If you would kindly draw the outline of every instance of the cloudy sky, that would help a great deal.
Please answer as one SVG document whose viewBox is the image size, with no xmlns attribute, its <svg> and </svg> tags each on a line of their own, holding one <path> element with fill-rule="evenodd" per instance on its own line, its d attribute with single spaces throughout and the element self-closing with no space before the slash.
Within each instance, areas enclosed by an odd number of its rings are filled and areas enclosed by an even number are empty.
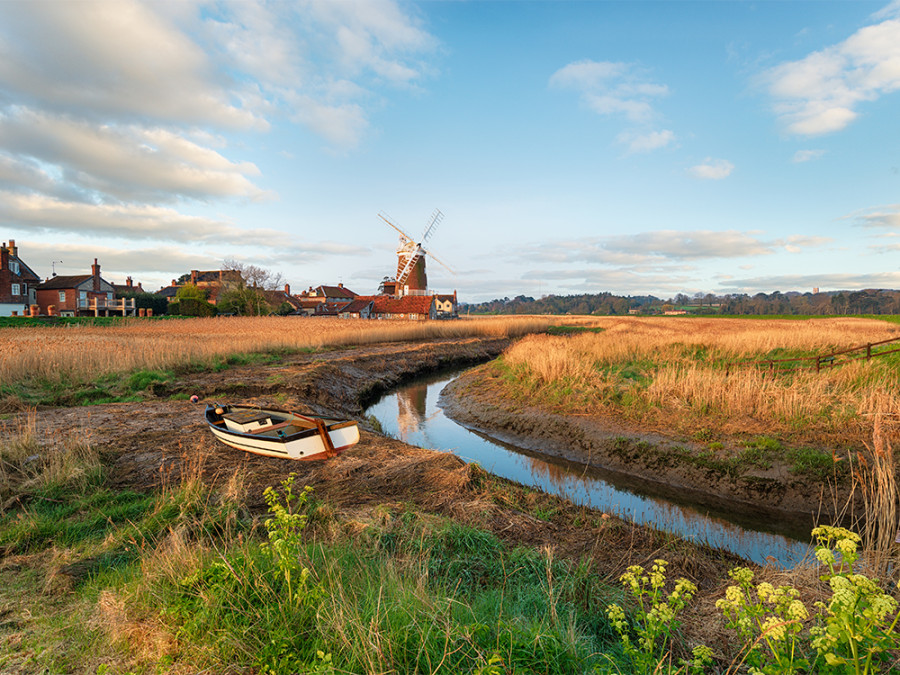
<svg viewBox="0 0 900 675">
<path fill-rule="evenodd" d="M 377 216 L 384 213 L 413 237 L 419 237 L 436 207 L 446 216 L 428 245 L 456 274 L 429 264 L 429 284 L 442 293 L 456 288 L 465 302 L 507 296 L 602 292 L 659 295 L 900 287 L 900 0 L 893 2 L 657 2 L 301 0 L 215 2 L 200 0 L 2 0 L 0 12 L 0 240 L 16 239 L 21 258 L 41 275 L 86 273 L 96 256 L 105 279 L 120 284 L 128 274 L 152 291 L 191 269 L 219 269 L 227 258 L 279 271 L 295 291 L 310 285 L 341 283 L 367 294 L 396 266 L 397 235 Z"/>
</svg>

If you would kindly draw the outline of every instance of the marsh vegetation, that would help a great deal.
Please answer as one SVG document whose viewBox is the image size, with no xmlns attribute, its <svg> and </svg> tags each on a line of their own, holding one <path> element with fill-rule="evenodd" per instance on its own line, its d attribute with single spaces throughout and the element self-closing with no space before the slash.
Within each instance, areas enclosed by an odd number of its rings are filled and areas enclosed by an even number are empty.
<svg viewBox="0 0 900 675">
<path fill-rule="evenodd" d="M 358 447 L 326 465 L 298 469 L 248 463 L 243 457 L 210 470 L 210 441 L 185 432 L 177 471 L 160 466 L 152 484 L 114 480 L 115 440 L 99 446 L 82 427 L 49 436 L 42 430 L 41 411 L 30 411 L 20 398 L 16 412 L 4 414 L 0 444 L 0 666 L 4 672 L 154 673 L 223 672 L 262 673 L 514 673 L 749 672 L 890 672 L 897 667 L 896 546 L 896 519 L 872 520 L 860 542 L 842 531 L 824 530 L 820 557 L 791 570 L 762 567 L 726 576 L 740 561 L 507 482 L 447 455 L 419 449 L 368 432 Z M 444 326 L 375 326 L 376 334 L 302 335 L 293 319 L 198 320 L 191 332 L 167 335 L 150 322 L 108 329 L 30 329 L 1 337 L 5 357 L 29 342 L 36 354 L 21 370 L 4 357 L 1 383 L 8 401 L 44 379 L 72 393 L 112 374 L 149 397 L 157 376 L 190 381 L 202 370 L 243 368 L 265 379 L 287 350 L 363 345 L 380 340 L 417 340 L 416 330 L 445 331 Z M 658 352 L 619 348 L 623 361 L 593 360 L 591 369 L 572 377 L 560 366 L 542 366 L 567 360 L 556 339 L 590 359 L 589 342 L 614 335 L 613 343 L 628 343 L 628 331 L 608 323 L 602 333 L 524 339 L 503 358 L 510 385 L 530 392 L 531 400 L 561 407 L 590 403 L 590 386 L 635 392 L 597 397 L 590 410 L 625 409 L 627 402 L 660 424 L 677 410 L 703 427 L 683 426 L 716 442 L 716 425 L 731 409 L 743 429 L 792 429 L 790 415 L 764 417 L 762 401 L 748 418 L 721 403 L 703 413 L 687 394 L 645 395 L 666 362 L 681 359 L 681 373 L 707 369 L 739 352 L 703 342 L 699 332 L 656 343 Z M 886 512 L 896 502 L 890 376 L 880 363 L 852 381 L 831 380 L 830 414 L 882 412 L 868 437 L 873 461 L 853 472 L 872 512 Z M 536 324 L 474 323 L 454 329 L 504 335 L 532 330 Z M 819 348 L 806 337 L 792 346 L 785 333 L 764 344 L 803 351 Z M 593 384 L 600 374 L 622 373 L 626 357 L 634 376 L 616 376 L 616 387 Z M 141 415 L 140 405 L 107 405 L 107 414 Z M 864 611 L 865 624 L 846 608 L 847 590 Z M 822 419 L 810 435 L 844 432 Z M 144 443 L 128 450 L 151 453 L 154 437 L 142 437 Z M 100 353 L 112 344 L 118 359 Z"/>
</svg>

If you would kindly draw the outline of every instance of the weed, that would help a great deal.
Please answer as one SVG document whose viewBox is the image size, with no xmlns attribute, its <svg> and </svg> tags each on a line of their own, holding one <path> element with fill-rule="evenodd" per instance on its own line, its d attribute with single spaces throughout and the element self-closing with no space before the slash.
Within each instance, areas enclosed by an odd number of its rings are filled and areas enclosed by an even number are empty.
<svg viewBox="0 0 900 675">
<path fill-rule="evenodd" d="M 624 587 L 629 590 L 637 606 L 632 615 L 630 625 L 623 608 L 615 603 L 608 605 L 607 614 L 613 627 L 619 635 L 625 653 L 631 661 L 636 672 L 655 672 L 664 659 L 674 633 L 679 626 L 678 615 L 696 594 L 697 586 L 686 579 L 679 579 L 670 593 L 665 596 L 664 587 L 666 583 L 665 571 L 668 564 L 665 560 L 656 559 L 648 573 L 639 565 L 630 566 L 620 579 Z"/>
</svg>

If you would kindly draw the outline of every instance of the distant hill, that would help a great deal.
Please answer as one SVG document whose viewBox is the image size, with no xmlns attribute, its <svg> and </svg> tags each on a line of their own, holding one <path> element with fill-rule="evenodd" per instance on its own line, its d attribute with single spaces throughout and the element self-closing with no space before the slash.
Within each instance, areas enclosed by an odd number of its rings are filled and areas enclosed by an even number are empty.
<svg viewBox="0 0 900 675">
<path fill-rule="evenodd" d="M 867 289 L 859 291 L 834 291 L 815 293 L 785 292 L 759 293 L 752 296 L 745 294 L 730 294 L 718 296 L 713 294 L 697 294 L 692 297 L 681 294 L 666 300 L 651 296 L 619 296 L 609 293 L 558 296 L 550 295 L 538 299 L 522 295 L 479 303 L 460 303 L 460 314 L 566 314 L 597 315 L 661 314 L 667 311 L 738 315 L 853 315 L 862 314 L 885 315 L 900 314 L 900 291 L 887 289 Z"/>
</svg>

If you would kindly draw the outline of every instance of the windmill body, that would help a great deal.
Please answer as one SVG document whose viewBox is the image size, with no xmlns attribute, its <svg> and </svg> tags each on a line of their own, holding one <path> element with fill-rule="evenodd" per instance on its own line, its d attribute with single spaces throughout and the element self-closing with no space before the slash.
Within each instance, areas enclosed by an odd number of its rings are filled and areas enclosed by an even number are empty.
<svg viewBox="0 0 900 675">
<path fill-rule="evenodd" d="M 431 236 L 442 219 L 444 214 L 435 209 L 419 243 L 408 235 L 383 214 L 379 214 L 380 218 L 399 233 L 400 239 L 397 251 L 398 260 L 396 275 L 393 281 L 384 283 L 385 292 L 401 297 L 409 295 L 416 296 L 422 296 L 429 295 L 425 263 L 425 257 L 429 256 L 434 260 L 445 267 L 433 254 L 426 250 L 423 246 Z"/>
</svg>

